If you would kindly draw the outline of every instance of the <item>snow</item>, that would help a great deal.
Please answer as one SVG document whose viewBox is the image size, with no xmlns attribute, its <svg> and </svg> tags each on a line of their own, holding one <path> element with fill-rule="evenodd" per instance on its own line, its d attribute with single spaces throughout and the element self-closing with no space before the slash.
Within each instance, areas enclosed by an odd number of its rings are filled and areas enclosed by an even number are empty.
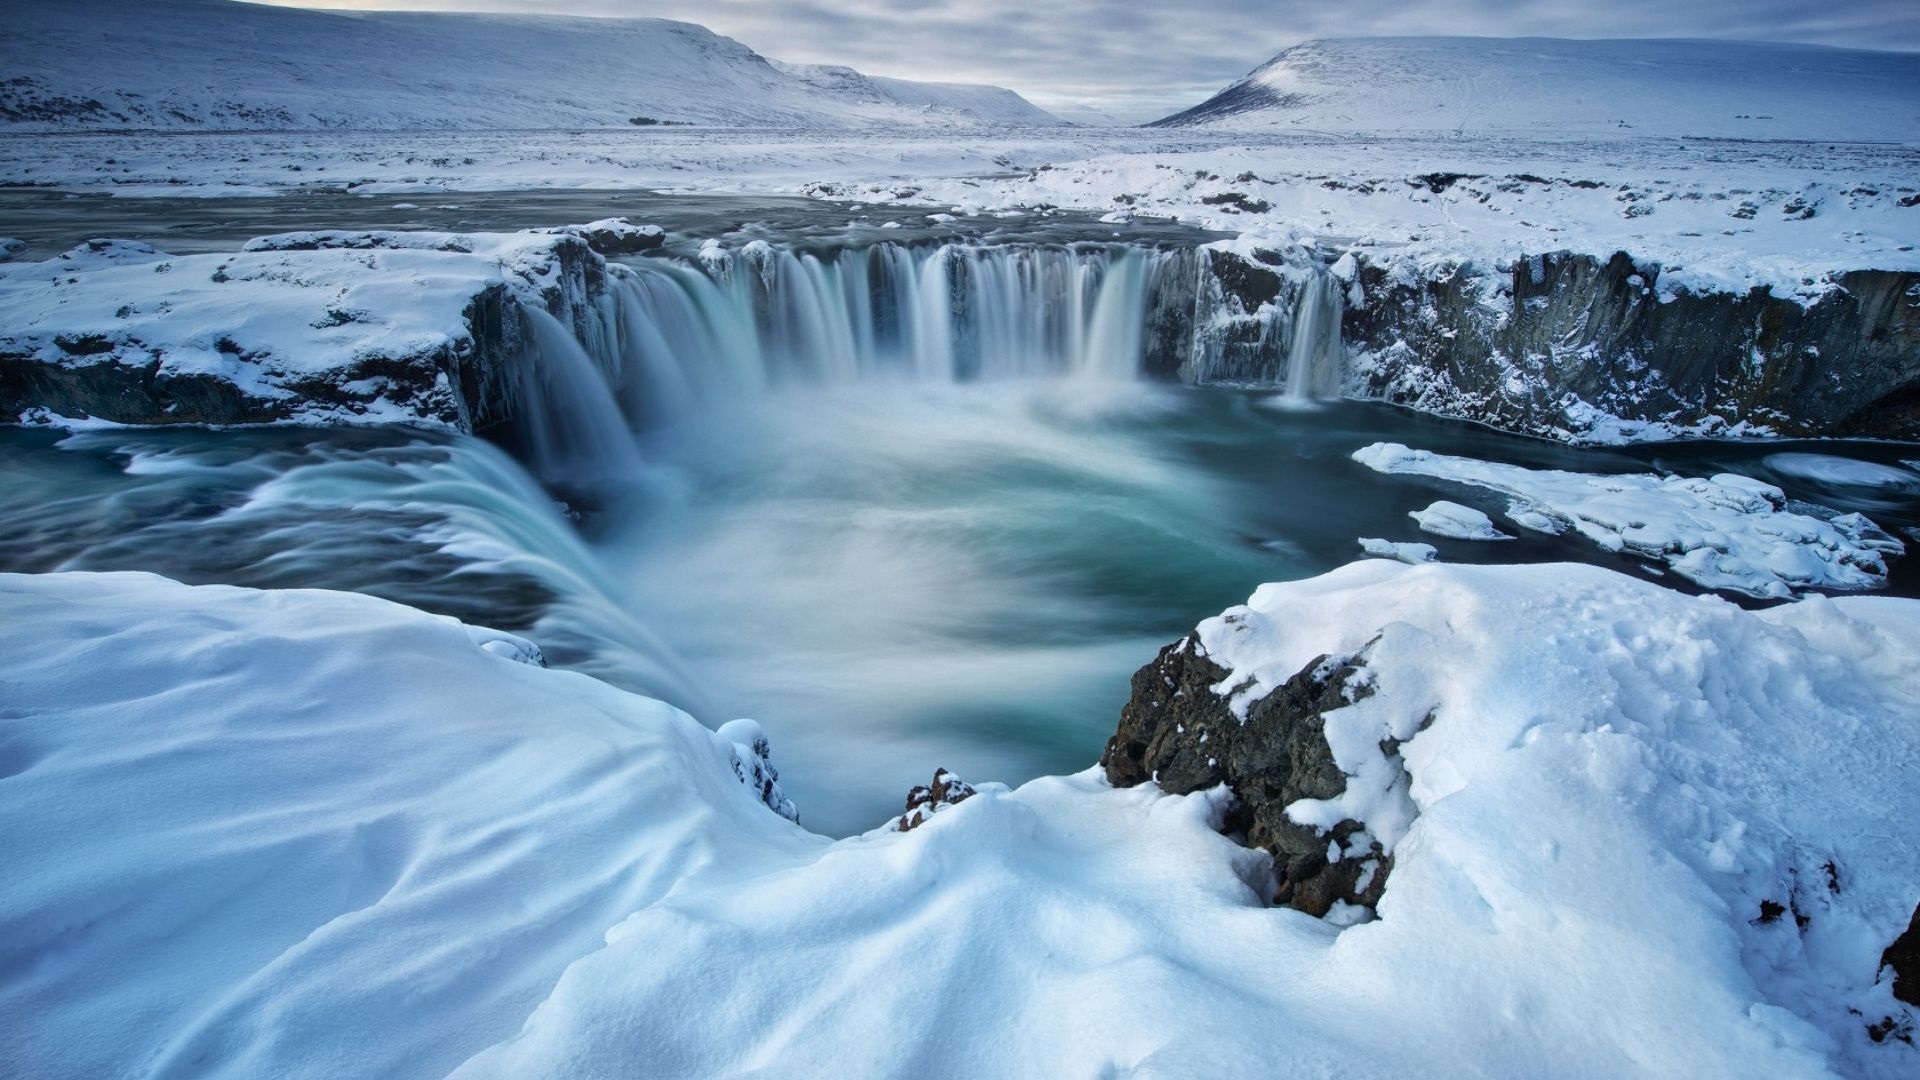
<svg viewBox="0 0 1920 1080">
<path fill-rule="evenodd" d="M 1762 286 L 1781 296 L 1815 298 L 1833 289 L 1832 275 L 1851 270 L 1920 271 L 1920 213 L 1901 202 L 1919 193 L 1920 154 L 1911 145 L 1647 139 L 1544 139 L 1515 134 L 1470 139 L 1404 136 L 1357 140 L 1291 132 L 984 128 L 954 133 L 888 127 L 855 132 L 673 129 L 575 132 L 331 132 L 227 136 L 158 133 L 47 135 L 18 139 L 0 168 L 0 181 L 136 196 L 271 194 L 314 183 L 368 194 L 565 188 L 802 194 L 863 204 L 885 219 L 886 207 L 960 206 L 970 211 L 1043 213 L 1053 206 L 1108 215 L 1118 231 L 1139 216 L 1162 216 L 1242 234 L 1241 245 L 1276 250 L 1311 244 L 1334 264 L 1349 254 L 1408 278 L 1495 272 L 1540 252 L 1629 253 L 1642 265 L 1658 265 L 1660 291 L 1736 292 Z M 1795 203 L 1818 207 L 1811 220 L 1786 213 Z M 1438 188 L 1431 176 L 1460 176 Z M 1655 212 L 1624 216 L 1629 205 Z"/>
<path fill-rule="evenodd" d="M 0 126 L 21 132 L 73 129 L 228 130 L 354 130 L 628 128 L 647 132 L 678 124 L 820 128 L 1061 123 L 1014 93 L 1000 88 L 871 78 L 843 68 L 827 79 L 772 63 L 745 45 L 695 24 L 662 20 L 440 13 L 295 10 L 219 0 L 87 0 L 83 3 L 0 0 L 8 81 L 0 90 Z M 298 43 L 288 48 L 261 48 L 263 42 Z"/>
<path fill-rule="evenodd" d="M 1207 102 L 1160 123 L 1341 133 L 1442 132 L 1457 136 L 1517 132 L 1531 136 L 1732 137 L 1754 140 L 1905 141 L 1920 139 L 1920 56 L 1910 53 L 1722 40 L 1577 40 L 1542 38 L 1385 37 L 1310 41 L 1286 50 Z"/>
<path fill-rule="evenodd" d="M 1372 558 L 1391 559 L 1414 565 L 1436 561 L 1438 551 L 1432 545 L 1415 542 L 1396 542 L 1378 538 L 1362 538 L 1358 541 L 1363 554 Z"/>
<path fill-rule="evenodd" d="M 1570 530 L 1603 548 L 1665 563 L 1672 571 L 1707 588 L 1723 589 L 1758 597 L 1783 598 L 1808 589 L 1858 590 L 1882 587 L 1886 577 L 1885 556 L 1901 554 L 1905 546 L 1859 514 L 1839 515 L 1808 504 L 1789 505 L 1780 489 L 1750 478 L 1724 473 L 1708 479 L 1646 474 L 1604 475 L 1545 470 L 1443 455 L 1382 441 L 1353 452 L 1354 461 L 1383 474 L 1425 477 L 1507 495 L 1506 517 L 1525 530 L 1556 535 Z"/>
<path fill-rule="evenodd" d="M 423 232 L 305 232 L 258 238 L 238 253 L 171 256 L 136 242 L 96 240 L 42 262 L 0 264 L 0 351 L 66 367 L 110 363 L 216 377 L 254 398 L 288 401 L 297 418 L 327 422 L 444 424 L 444 401 L 396 402 L 378 394 L 365 395 L 365 412 L 349 412 L 308 397 L 299 388 L 314 377 L 337 377 L 367 358 L 404 360 L 465 352 L 474 344 L 466 316 L 469 303 L 492 286 L 505 286 L 534 301 L 553 283 L 556 246 L 571 239 L 539 233 L 461 235 Z"/>
<path fill-rule="evenodd" d="M 1408 513 L 1422 531 L 1454 539 L 1487 541 L 1513 538 L 1498 530 L 1486 514 L 1476 509 L 1446 500 L 1437 500 L 1425 509 Z"/>
<path fill-rule="evenodd" d="M 1900 1011 L 1875 968 L 1911 910 L 1915 839 L 1897 827 L 1920 808 L 1920 603 L 1877 598 L 1813 599 L 1756 613 L 1582 566 L 1415 567 L 1368 560 L 1308 581 L 1271 585 L 1198 632 L 1208 654 L 1258 691 L 1325 654 L 1361 657 L 1373 694 L 1326 717 L 1329 740 L 1355 781 L 1343 799 L 1395 853 L 1378 919 L 1321 921 L 1258 901 L 1266 859 L 1215 833 L 1223 797 L 1109 789 L 1095 772 L 978 790 L 903 834 L 893 822 L 831 844 L 782 820 L 735 779 L 733 755 L 762 734 L 748 724 L 711 735 L 671 708 L 532 663 L 533 645 L 358 595 L 182 586 L 144 574 L 0 576 L 0 646 L 12 660 L 0 809 L 10 863 L 0 894 L 14 976 L 0 985 L 0 1060 L 21 1075 L 241 1076 L 738 1074 L 1251 1075 L 1282 1061 L 1301 1075 L 1491 1075 L 1553 1065 L 1556 1075 L 1905 1076 L 1920 1064 L 1912 1045 L 1870 1043 L 1864 1025 Z M 1760 919 L 1763 900 L 1807 918 Z M 1378 745 L 1403 736 L 1397 773 Z"/>
<path fill-rule="evenodd" d="M 605 929 L 660 897 L 723 850 L 747 859 L 815 852 L 825 845 L 764 808 L 729 769 L 737 748 L 664 704 L 619 692 L 582 675 L 537 667 L 533 644 L 357 594 L 187 587 L 145 574 L 0 576 L 0 634 L 9 658 L 0 814 L 9 864 L 0 899 L 11 973 L 0 989 L 0 1071 L 19 1076 L 309 1076 L 442 1074 L 519 1024 L 571 962 L 602 947 Z"/>
</svg>

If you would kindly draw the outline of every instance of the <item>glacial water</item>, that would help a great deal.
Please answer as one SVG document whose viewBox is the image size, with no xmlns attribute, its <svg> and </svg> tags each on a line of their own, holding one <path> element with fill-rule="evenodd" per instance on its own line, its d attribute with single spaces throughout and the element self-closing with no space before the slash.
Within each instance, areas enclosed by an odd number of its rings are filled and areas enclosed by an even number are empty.
<svg viewBox="0 0 1920 1080">
<path fill-rule="evenodd" d="M 529 634 L 554 662 L 671 699 L 710 722 L 751 714 L 767 723 L 786 782 L 810 827 L 840 833 L 873 826 L 938 765 L 977 780 L 1011 781 L 1089 766 L 1111 732 L 1133 671 L 1196 621 L 1244 598 L 1258 582 L 1316 574 L 1358 556 L 1357 536 L 1430 541 L 1450 561 L 1586 560 L 1641 574 L 1640 564 L 1577 540 L 1528 534 L 1498 545 L 1420 535 L 1405 515 L 1442 494 L 1428 481 L 1382 477 L 1347 460 L 1351 450 L 1381 439 L 1531 466 L 1607 471 L 1661 467 L 1697 475 L 1732 469 L 1781 484 L 1794 496 L 1872 515 L 1890 529 L 1920 527 L 1920 498 L 1897 484 L 1912 447 L 1850 443 L 1666 445 L 1619 451 L 1577 450 L 1359 402 L 1294 405 L 1281 395 L 1062 378 L 961 383 L 880 382 L 777 387 L 644 427 L 634 442 L 635 470 L 559 500 L 506 452 L 480 439 L 413 432 L 320 430 L 0 431 L 0 569 L 147 570 L 194 582 L 353 589 Z M 1920 576 L 1909 559 L 1894 561 L 1891 592 L 1920 596 Z"/>
<path fill-rule="evenodd" d="M 98 430 L 73 434 L 0 427 L 0 570 L 138 570 L 198 583 L 353 589 L 530 636 L 552 661 L 676 703 L 710 724 L 749 715 L 767 724 L 787 789 L 811 828 L 841 834 L 878 825 L 938 766 L 976 781 L 1017 781 L 1090 766 L 1112 731 L 1132 673 L 1162 645 L 1267 581 L 1314 575 L 1358 557 L 1360 536 L 1431 542 L 1449 562 L 1583 560 L 1643 574 L 1647 567 L 1576 538 L 1528 534 L 1494 545 L 1420 535 L 1406 514 L 1444 495 L 1498 514 L 1498 500 L 1357 466 L 1351 452 L 1380 439 L 1515 464 L 1592 471 L 1742 472 L 1837 511 L 1862 510 L 1890 531 L 1920 529 L 1920 477 L 1913 447 L 1856 443 L 1706 443 L 1582 451 L 1371 404 L 1339 401 L 1341 289 L 1324 268 L 1290 267 L 1292 303 L 1253 313 L 1275 387 L 1259 391 L 1184 388 L 1142 377 L 1166 339 L 1164 298 L 1207 303 L 1192 232 L 1171 227 L 1121 246 L 1090 219 L 932 221 L 896 229 L 823 203 L 582 195 L 457 196 L 428 214 L 323 192 L 255 207 L 248 201 L 89 202 L 13 194 L 37 243 L 58 247 L 97 209 L 164 247 L 217 249 L 264 230 L 251 215 L 278 212 L 280 226 L 506 227 L 549 212 L 563 222 L 634 208 L 677 215 L 668 256 L 628 259 L 600 294 L 521 314 L 525 353 L 503 390 L 515 419 L 475 437 L 392 429 Z M 1191 316 L 1177 349 L 1204 368 L 1220 321 Z M 1890 591 L 1920 596 L 1920 560 L 1894 560 Z"/>
</svg>

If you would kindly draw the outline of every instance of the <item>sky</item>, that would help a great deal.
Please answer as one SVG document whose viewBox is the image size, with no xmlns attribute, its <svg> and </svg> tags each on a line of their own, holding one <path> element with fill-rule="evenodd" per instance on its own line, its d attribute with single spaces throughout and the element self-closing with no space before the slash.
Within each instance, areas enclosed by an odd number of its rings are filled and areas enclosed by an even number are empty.
<svg viewBox="0 0 1920 1080">
<path fill-rule="evenodd" d="M 1920 0 L 1605 0 L 1340 0 L 815 0 L 264 0 L 296 6 L 377 9 L 485 11 L 674 18 L 700 23 L 772 57 L 792 62 L 845 64 L 867 73 L 933 81 L 980 82 L 1012 87 L 1039 105 L 1076 120 L 1099 112 L 1126 123 L 1150 120 L 1198 103 L 1288 46 L 1318 37 L 1434 34 L 1587 37 L 1715 37 L 1920 51 Z"/>
</svg>

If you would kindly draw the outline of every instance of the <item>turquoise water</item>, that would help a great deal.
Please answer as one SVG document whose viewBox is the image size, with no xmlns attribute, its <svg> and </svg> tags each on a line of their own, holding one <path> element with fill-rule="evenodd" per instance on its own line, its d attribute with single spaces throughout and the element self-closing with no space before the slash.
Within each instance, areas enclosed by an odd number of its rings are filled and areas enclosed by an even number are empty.
<svg viewBox="0 0 1920 1080">
<path fill-rule="evenodd" d="M 1293 407 L 1270 395 L 1059 379 L 964 385 L 856 385 L 771 392 L 643 432 L 636 472 L 560 502 L 501 450 L 477 439 L 411 432 L 318 430 L 50 432 L 0 429 L 0 569 L 141 569 L 190 581 L 358 590 L 530 635 L 555 661 L 676 702 L 711 723 L 746 714 L 766 723 L 786 785 L 810 827 L 839 834 L 877 825 L 937 767 L 1005 783 L 1091 765 L 1113 729 L 1132 672 L 1195 622 L 1245 598 L 1257 583 L 1317 574 L 1358 556 L 1358 536 L 1432 542 L 1447 561 L 1590 561 L 1641 574 L 1640 564 L 1567 537 L 1480 544 L 1419 535 L 1406 514 L 1444 495 L 1498 513 L 1499 502 L 1425 480 L 1380 476 L 1347 460 L 1352 450 L 1381 439 L 1516 464 L 1597 471 L 1747 472 L 1837 510 L 1862 510 L 1889 529 L 1920 527 L 1914 490 L 1849 482 L 1849 471 L 1814 467 L 1835 457 L 1894 466 L 1916 449 L 1892 445 L 1699 443 L 1616 450 L 1578 450 L 1360 402 Z M 1891 591 L 1920 596 L 1912 560 L 1895 560 Z"/>
</svg>

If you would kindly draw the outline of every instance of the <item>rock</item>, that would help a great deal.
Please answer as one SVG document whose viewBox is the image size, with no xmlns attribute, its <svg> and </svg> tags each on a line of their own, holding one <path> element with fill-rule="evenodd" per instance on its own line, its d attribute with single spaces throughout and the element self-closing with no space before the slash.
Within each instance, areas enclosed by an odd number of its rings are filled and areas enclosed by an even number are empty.
<svg viewBox="0 0 1920 1080">
<path fill-rule="evenodd" d="M 1893 973 L 1892 993 L 1895 998 L 1912 1005 L 1920 1005 L 1920 906 L 1916 906 L 1914 913 L 1906 930 L 1892 942 L 1881 956 L 1881 968 L 1890 968 Z"/>
<path fill-rule="evenodd" d="M 661 248 L 665 242 L 665 233 L 660 227 L 652 225 L 636 225 L 624 216 L 599 220 L 581 225 L 564 226 L 550 231 L 556 233 L 577 236 L 584 240 L 594 252 L 606 257 L 639 254 Z"/>
<path fill-rule="evenodd" d="M 0 262 L 9 261 L 17 257 L 26 250 L 28 245 L 22 240 L 11 237 L 0 237 Z"/>
<path fill-rule="evenodd" d="M 1222 829 L 1271 854 L 1277 886 L 1271 900 L 1321 917 L 1339 902 L 1372 908 L 1382 895 L 1392 860 L 1363 836 L 1364 824 L 1348 819 L 1323 832 L 1290 820 L 1284 809 L 1299 799 L 1334 799 L 1347 788 L 1324 734 L 1324 715 L 1370 695 L 1361 658 L 1338 662 L 1323 655 L 1247 709 L 1243 723 L 1216 689 L 1229 678 L 1228 672 L 1206 656 L 1196 635 L 1163 648 L 1155 660 L 1133 675 L 1131 696 L 1101 759 L 1108 781 L 1119 788 L 1155 781 L 1163 791 L 1182 795 L 1226 784 L 1236 798 Z"/>
<path fill-rule="evenodd" d="M 1560 439 L 1607 438 L 1609 425 L 1661 425 L 1665 434 L 1713 434 L 1748 429 L 1797 436 L 1920 437 L 1920 272 L 1870 270 L 1846 271 L 1791 297 L 1758 287 L 1744 292 L 1700 292 L 1660 286 L 1660 268 L 1619 251 L 1606 257 L 1563 251 L 1535 254 L 1500 272 L 1463 261 L 1412 267 L 1341 255 L 1343 300 L 1338 317 L 1347 363 L 1341 392 L 1488 424 L 1509 431 Z M 1247 254 L 1211 247 L 1199 252 L 1198 274 L 1166 274 L 1150 325 L 1147 371 L 1194 384 L 1283 384 L 1299 311 L 1326 254 L 1305 249 Z"/>
<path fill-rule="evenodd" d="M 463 235 L 417 232 L 317 231 L 257 238 L 237 253 L 172 256 L 139 242 L 97 238 L 45 262 L 10 265 L 0 277 L 0 421 L 92 419 L 121 424 L 405 423 L 470 432 L 500 429 L 515 419 L 535 370 L 527 312 L 544 309 L 585 342 L 601 340 L 610 268 L 581 238 L 569 235 Z"/>
<path fill-rule="evenodd" d="M 800 820 L 797 808 L 783 793 L 778 783 L 779 773 L 771 761 L 770 743 L 759 723 L 749 719 L 737 719 L 721 725 L 714 733 L 717 739 L 731 749 L 731 767 L 742 785 L 748 787 L 762 803 L 781 816 L 797 824 Z"/>
<path fill-rule="evenodd" d="M 1345 391 L 1537 436 L 1581 439 L 1612 418 L 1705 434 L 1746 426 L 1785 435 L 1913 437 L 1920 432 L 1920 273 L 1868 270 L 1843 273 L 1807 296 L 1776 296 L 1763 287 L 1740 293 L 1661 288 L 1658 266 L 1638 263 L 1624 252 L 1606 258 L 1560 251 L 1517 260 L 1509 273 L 1493 275 L 1466 263 L 1409 276 L 1363 262 L 1359 278 L 1365 302 L 1346 306 L 1342 328 L 1351 359 Z"/>
<path fill-rule="evenodd" d="M 896 831 L 907 832 L 925 823 L 936 811 L 959 803 L 977 793 L 973 787 L 945 769 L 937 769 L 930 785 L 912 787 L 904 805 L 906 811 L 896 822 Z"/>
<path fill-rule="evenodd" d="M 1378 538 L 1359 538 L 1358 543 L 1364 555 L 1374 558 L 1392 559 L 1413 565 L 1438 561 L 1438 550 L 1430 544 L 1414 542 L 1396 542 Z"/>
</svg>

